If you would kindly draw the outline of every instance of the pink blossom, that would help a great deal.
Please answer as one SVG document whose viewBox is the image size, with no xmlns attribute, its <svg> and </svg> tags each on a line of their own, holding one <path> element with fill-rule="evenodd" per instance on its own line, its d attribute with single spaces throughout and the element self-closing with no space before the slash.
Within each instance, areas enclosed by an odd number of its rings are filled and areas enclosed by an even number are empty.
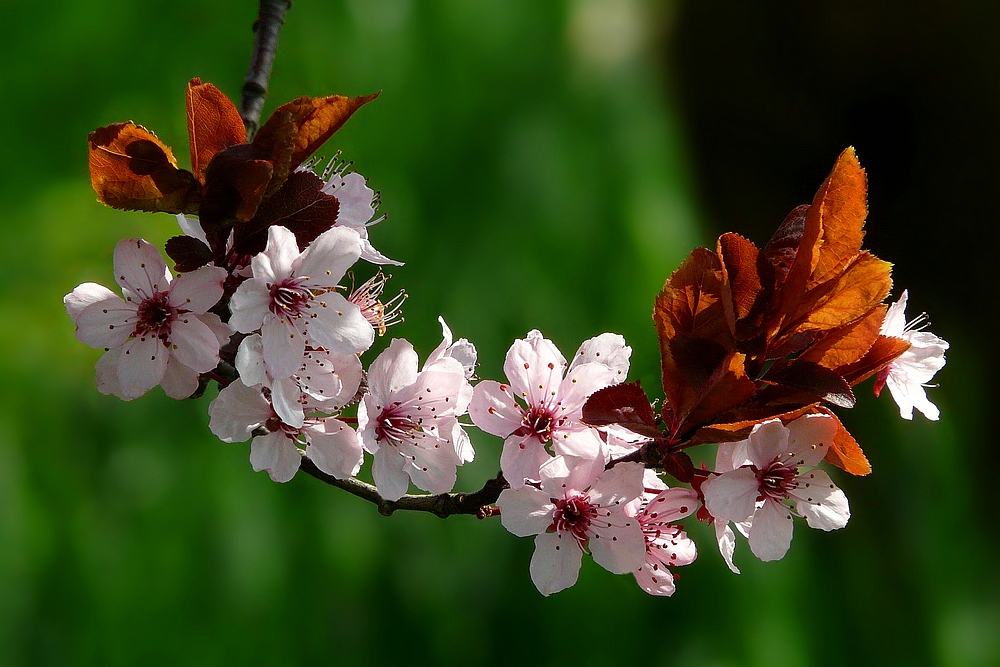
<svg viewBox="0 0 1000 667">
<path fill-rule="evenodd" d="M 107 350 L 97 365 L 98 389 L 128 400 L 141 396 L 159 383 L 172 398 L 185 398 L 197 390 L 199 374 L 213 370 L 218 365 L 220 345 L 228 340 L 229 332 L 216 315 L 207 312 L 222 296 L 226 272 L 222 268 L 204 267 L 173 279 L 157 249 L 141 239 L 122 239 L 114 250 L 115 280 L 122 289 L 123 299 L 104 287 L 91 283 L 82 284 L 64 298 L 67 311 L 76 325 L 77 338 L 86 345 Z"/>
<path fill-rule="evenodd" d="M 587 549 L 599 565 L 616 574 L 633 573 L 643 566 L 646 553 L 646 543 L 640 521 L 625 513 L 626 506 L 643 494 L 643 466 L 638 463 L 622 463 L 598 475 L 589 461 L 556 456 L 539 468 L 540 483 L 504 490 L 497 501 L 503 526 L 517 537 L 535 536 L 535 549 L 529 569 L 532 580 L 538 590 L 546 596 L 572 586 L 577 580 L 583 554 Z"/>
<path fill-rule="evenodd" d="M 749 520 L 748 539 L 751 550 L 761 560 L 768 561 L 782 558 L 789 547 L 792 535 L 792 510 L 784 501 L 794 501 L 796 513 L 805 518 L 809 526 L 828 531 L 844 527 L 850 516 L 847 498 L 824 471 L 814 468 L 824 457 L 837 431 L 836 422 L 828 415 L 805 415 L 785 427 L 777 418 L 754 426 L 745 444 L 748 463 L 707 479 L 702 485 L 706 508 L 717 520 L 743 522 Z M 733 450 L 738 457 L 741 442 Z"/>
<path fill-rule="evenodd" d="M 304 355 L 300 366 L 290 377 L 275 379 L 264 360 L 262 337 L 253 333 L 241 342 L 236 359 L 236 367 L 242 381 L 249 386 L 261 386 L 269 389 L 272 406 L 283 422 L 300 429 L 305 421 L 304 410 L 306 405 L 322 412 L 335 412 L 353 400 L 361 383 L 363 372 L 360 360 L 356 354 L 340 354 L 317 347 L 307 341 Z"/>
<path fill-rule="evenodd" d="M 878 374 L 875 386 L 875 395 L 879 395 L 883 386 L 887 386 L 893 398 L 899 407 L 901 418 L 912 420 L 914 407 L 923 413 L 927 419 L 937 421 L 940 415 L 938 408 L 927 398 L 924 389 L 933 377 L 946 364 L 945 351 L 950 347 L 946 341 L 924 329 L 927 324 L 925 314 L 907 322 L 904 315 L 909 292 L 904 290 L 898 302 L 890 306 L 886 313 L 881 329 L 882 335 L 900 338 L 910 343 L 910 347 Z"/>
<path fill-rule="evenodd" d="M 326 182 L 322 191 L 336 197 L 339 203 L 339 208 L 335 225 L 353 229 L 360 234 L 362 248 L 360 257 L 374 264 L 389 264 L 401 266 L 401 262 L 389 259 L 377 251 L 370 242 L 368 236 L 368 228 L 384 220 L 386 216 L 374 217 L 378 206 L 378 195 L 366 183 L 366 179 L 357 172 L 345 172 L 350 163 L 339 163 L 334 159 L 325 169 L 322 177 Z"/>
<path fill-rule="evenodd" d="M 583 403 L 597 390 L 623 380 L 628 368 L 628 349 L 619 335 L 604 334 L 583 344 L 568 371 L 566 361 L 554 344 L 534 329 L 522 340 L 516 340 L 507 353 L 504 369 L 510 385 L 487 380 L 477 384 L 470 408 L 471 419 L 483 431 L 506 438 L 501 456 L 501 467 L 506 478 L 513 488 L 520 488 L 528 480 L 536 480 L 541 466 L 550 458 L 549 446 L 554 454 L 597 460 L 606 458 L 603 443 L 598 431 L 581 422 Z M 524 401 L 524 406 L 517 402 L 518 398 Z"/>
<path fill-rule="evenodd" d="M 669 568 L 691 564 L 697 558 L 697 550 L 694 543 L 676 522 L 694 512 L 698 505 L 698 496 L 694 490 L 679 487 L 667 488 L 648 468 L 645 472 L 645 490 L 641 498 L 628 504 L 625 512 L 639 521 L 645 540 L 645 563 L 633 573 L 638 585 L 649 594 L 660 596 L 671 596 L 675 591 L 674 577 Z"/>
<path fill-rule="evenodd" d="M 264 252 L 254 257 L 251 263 L 254 277 L 242 283 L 232 297 L 230 326 L 238 332 L 251 333 L 260 330 L 263 342 L 263 356 L 273 377 L 289 377 L 301 366 L 307 338 L 323 348 L 342 354 L 358 353 L 368 349 L 374 339 L 374 331 L 358 307 L 336 292 L 339 280 L 360 255 L 361 247 L 357 233 L 348 228 L 333 228 L 318 236 L 304 252 L 299 253 L 294 234 L 281 226 L 271 226 L 268 231 L 268 241 Z"/>
<path fill-rule="evenodd" d="M 410 343 L 401 339 L 393 339 L 388 348 L 375 359 L 368 372 L 368 391 L 358 408 L 359 437 L 365 449 L 374 455 L 372 474 L 380 495 L 387 500 L 397 500 L 405 494 L 411 480 L 417 487 L 432 493 L 443 493 L 452 490 L 456 479 L 456 467 L 472 457 L 471 444 L 457 418 L 466 412 L 472 396 L 472 389 L 465 377 L 461 363 L 455 359 L 447 357 L 428 364 L 418 373 L 418 357 Z"/>
<path fill-rule="evenodd" d="M 380 300 L 386 282 L 392 276 L 387 276 L 379 270 L 376 275 L 369 279 L 353 290 L 347 298 L 349 302 L 358 306 L 366 320 L 370 323 L 380 336 L 385 335 L 388 327 L 404 322 L 401 310 L 402 305 L 408 296 L 405 291 L 401 291 L 384 303 Z"/>
<path fill-rule="evenodd" d="M 291 480 L 299 468 L 303 453 L 311 459 L 320 470 L 339 479 L 345 479 L 357 474 L 363 460 L 363 452 L 353 429 L 343 422 L 333 417 L 307 417 L 299 428 L 283 422 L 273 408 L 266 395 L 266 389 L 251 387 L 237 381 L 222 390 L 209 407 L 210 430 L 224 442 L 243 442 L 256 432 L 251 445 L 250 461 L 255 471 L 266 470 L 273 481 L 282 483 Z"/>
</svg>

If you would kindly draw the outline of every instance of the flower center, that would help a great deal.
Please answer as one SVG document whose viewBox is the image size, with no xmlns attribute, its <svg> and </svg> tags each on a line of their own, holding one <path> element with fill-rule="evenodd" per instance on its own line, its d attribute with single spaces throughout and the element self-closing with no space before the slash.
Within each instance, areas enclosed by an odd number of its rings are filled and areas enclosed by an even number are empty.
<svg viewBox="0 0 1000 667">
<path fill-rule="evenodd" d="M 522 421 L 522 426 L 519 430 L 519 436 L 534 435 L 540 439 L 543 443 L 549 443 L 552 439 L 552 431 L 555 420 L 551 412 L 544 406 L 532 406 L 530 410 L 524 414 Z"/>
<path fill-rule="evenodd" d="M 783 463 L 779 460 L 775 460 L 766 468 L 757 473 L 760 497 L 769 497 L 779 501 L 787 498 L 790 490 L 796 488 L 794 481 L 797 472 L 796 468 Z"/>
<path fill-rule="evenodd" d="M 587 533 L 592 520 L 598 515 L 596 509 L 590 502 L 587 496 L 576 495 L 570 498 L 561 499 L 556 501 L 553 516 L 553 522 L 550 528 L 560 532 L 569 532 L 581 543 L 588 539 Z"/>
<path fill-rule="evenodd" d="M 138 321 L 132 336 L 142 336 L 167 337 L 170 332 L 170 325 L 176 313 L 176 309 L 169 304 L 167 292 L 157 292 L 153 296 L 142 301 L 137 308 L 137 315 Z"/>
<path fill-rule="evenodd" d="M 271 302 L 269 307 L 272 313 L 279 317 L 297 317 L 303 313 L 312 297 L 311 291 L 302 285 L 300 279 L 292 278 L 288 278 L 271 286 L 270 291 Z"/>
<path fill-rule="evenodd" d="M 378 419 L 375 429 L 376 438 L 380 441 L 388 440 L 396 444 L 412 438 L 414 433 L 420 430 L 420 424 L 407 415 L 397 414 L 394 409 L 400 404 L 396 404 L 384 410 Z"/>
</svg>

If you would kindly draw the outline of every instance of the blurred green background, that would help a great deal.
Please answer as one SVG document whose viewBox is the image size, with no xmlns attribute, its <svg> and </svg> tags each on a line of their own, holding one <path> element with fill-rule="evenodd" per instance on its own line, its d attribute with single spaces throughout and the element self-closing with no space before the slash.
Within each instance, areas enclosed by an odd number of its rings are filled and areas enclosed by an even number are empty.
<svg viewBox="0 0 1000 667">
<path fill-rule="evenodd" d="M 763 565 L 739 544 L 740 577 L 727 571 L 705 526 L 690 526 L 702 556 L 681 575 L 673 599 L 648 598 L 633 582 L 586 562 L 577 586 L 546 600 L 533 589 L 527 570 L 533 543 L 508 535 L 497 521 L 401 514 L 383 519 L 370 505 L 304 476 L 279 486 L 250 470 L 247 445 L 223 445 L 207 431 L 207 399 L 174 403 L 157 390 L 130 404 L 97 394 L 92 375 L 98 352 L 76 342 L 60 298 L 83 280 L 112 284 L 110 254 L 118 238 L 133 235 L 158 243 L 177 233 L 172 216 L 117 212 L 98 205 L 88 183 L 85 135 L 98 126 L 131 118 L 155 131 L 187 165 L 183 87 L 195 75 L 237 97 L 249 56 L 256 2 L 176 0 L 1 2 L 8 30 L 0 45 L 0 195 L 4 205 L 0 272 L 0 665 L 576 664 L 725 665 L 1000 665 L 1000 577 L 997 566 L 997 449 L 984 422 L 997 394 L 995 237 L 1000 69 L 999 10 L 968 1 L 769 3 L 766 9 L 705 0 L 665 3 L 630 0 L 296 0 L 283 32 L 266 111 L 298 95 L 382 93 L 323 149 L 343 152 L 381 193 L 387 220 L 371 230 L 376 248 L 408 264 L 394 271 L 390 288 L 407 288 L 406 322 L 390 332 L 412 340 L 423 357 L 439 342 L 438 315 L 480 348 L 480 377 L 498 378 L 510 342 L 536 326 L 570 355 L 583 339 L 607 330 L 623 333 L 635 349 L 631 377 L 658 387 L 658 360 L 650 304 L 663 281 L 692 247 L 734 229 L 762 244 L 792 206 L 808 202 L 842 148 L 854 144 L 871 180 L 868 246 L 896 266 L 897 285 L 910 287 L 913 314 L 926 309 L 953 349 L 931 397 L 943 410 L 941 422 L 901 421 L 888 395 L 877 401 L 861 387 L 859 406 L 843 417 L 875 466 L 867 479 L 833 473 L 852 501 L 853 518 L 845 530 L 828 534 L 798 526 L 787 558 Z M 473 490 L 496 472 L 500 441 L 476 432 L 477 461 L 460 471 L 459 488 Z"/>
</svg>

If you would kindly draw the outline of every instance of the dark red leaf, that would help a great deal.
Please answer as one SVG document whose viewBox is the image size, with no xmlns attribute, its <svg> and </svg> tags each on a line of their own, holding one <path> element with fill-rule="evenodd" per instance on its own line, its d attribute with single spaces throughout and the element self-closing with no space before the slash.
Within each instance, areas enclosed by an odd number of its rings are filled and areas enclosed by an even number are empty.
<svg viewBox="0 0 1000 667">
<path fill-rule="evenodd" d="M 604 426 L 616 424 L 641 435 L 652 438 L 662 437 L 663 433 L 657 428 L 655 417 L 650 403 L 639 382 L 632 382 L 607 387 L 594 393 L 583 406 L 582 421 L 592 426 Z"/>
<path fill-rule="evenodd" d="M 336 221 L 339 210 L 339 203 L 336 197 L 322 192 L 324 182 L 311 171 L 297 171 L 291 174 L 279 190 L 262 204 L 253 218 L 245 223 L 238 223 L 235 228 L 234 249 L 238 254 L 255 254 L 263 250 L 266 244 L 268 227 L 278 225 L 285 227 L 294 233 L 300 249 L 304 249 L 315 238 L 332 227 Z"/>
<path fill-rule="evenodd" d="M 839 407 L 850 408 L 854 407 L 856 401 L 849 384 L 837 373 L 814 362 L 809 361 L 795 360 L 789 364 L 771 371 L 763 378 L 767 382 L 805 392 L 812 396 L 828 402 Z"/>
<path fill-rule="evenodd" d="M 665 471 L 680 482 L 685 483 L 691 483 L 694 478 L 695 467 L 689 455 L 685 452 L 669 452 L 663 455 L 662 462 L 662 466 Z"/>
</svg>

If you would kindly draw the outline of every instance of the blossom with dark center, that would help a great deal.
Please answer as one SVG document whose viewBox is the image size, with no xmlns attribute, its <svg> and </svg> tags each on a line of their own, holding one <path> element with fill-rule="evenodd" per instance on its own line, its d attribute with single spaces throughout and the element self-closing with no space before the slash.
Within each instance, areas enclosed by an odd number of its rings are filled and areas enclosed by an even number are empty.
<svg viewBox="0 0 1000 667">
<path fill-rule="evenodd" d="M 365 177 L 356 172 L 348 170 L 353 166 L 350 162 L 344 163 L 336 157 L 328 163 L 321 176 L 325 182 L 322 192 L 337 197 L 339 207 L 335 225 L 354 229 L 360 236 L 362 246 L 360 258 L 375 264 L 390 264 L 400 266 L 404 263 L 387 258 L 376 250 L 369 241 L 368 228 L 384 220 L 386 215 L 375 217 L 379 202 L 379 194 L 367 186 Z"/>
<path fill-rule="evenodd" d="M 75 324 L 78 339 L 88 345 L 107 350 L 97 365 L 98 389 L 128 400 L 142 395 L 159 383 L 172 398 L 186 398 L 197 390 L 199 374 L 213 370 L 218 365 L 220 345 L 228 341 L 229 331 L 217 316 L 208 312 L 222 297 L 226 270 L 215 267 L 203 267 L 173 279 L 157 249 L 142 239 L 122 239 L 114 250 L 115 279 L 121 288 L 124 298 L 95 283 L 81 284 L 63 300 Z"/>
<path fill-rule="evenodd" d="M 633 573 L 639 586 L 650 595 L 669 596 L 675 592 L 674 576 L 669 568 L 691 564 L 697 558 L 697 550 L 694 543 L 676 522 L 694 512 L 698 504 L 697 493 L 691 489 L 678 487 L 668 488 L 648 468 L 645 472 L 645 490 L 641 498 L 628 504 L 626 513 L 635 517 L 639 521 L 645 540 L 645 563 Z"/>
<path fill-rule="evenodd" d="M 794 501 L 796 513 L 805 518 L 809 526 L 828 531 L 845 527 L 850 516 L 847 498 L 824 471 L 814 468 L 825 456 L 837 432 L 837 422 L 829 415 L 811 414 L 799 418 L 784 426 L 778 418 L 755 425 L 747 441 L 731 445 L 734 468 L 709 478 L 702 485 L 706 508 L 711 515 L 722 522 L 749 522 L 747 534 L 751 550 L 761 561 L 777 560 L 783 557 L 789 547 L 792 535 L 792 510 L 784 501 Z M 745 455 L 745 461 L 736 461 Z"/>
<path fill-rule="evenodd" d="M 397 500 L 407 492 L 410 481 L 423 490 L 433 493 L 446 493 L 454 487 L 457 467 L 474 456 L 469 439 L 457 418 L 466 412 L 473 393 L 459 361 L 447 356 L 430 361 L 418 373 L 418 357 L 411 344 L 403 339 L 393 339 L 387 349 L 375 359 L 368 371 L 368 390 L 358 407 L 358 436 L 365 449 L 374 455 L 372 474 L 380 495 L 387 500 Z"/>
<path fill-rule="evenodd" d="M 369 279 L 353 290 L 346 299 L 358 306 L 366 320 L 370 323 L 380 336 L 384 335 L 389 327 L 403 322 L 401 308 L 408 295 L 402 290 L 390 300 L 384 303 L 380 299 L 386 282 L 391 277 L 384 274 L 379 270 L 376 275 Z"/>
<path fill-rule="evenodd" d="M 300 253 L 293 233 L 278 225 L 268 229 L 268 240 L 265 250 L 252 259 L 253 277 L 242 283 L 231 298 L 230 328 L 243 333 L 261 332 L 264 359 L 273 378 L 287 378 L 294 374 L 302 363 L 307 338 L 325 349 L 342 354 L 360 353 L 369 348 L 374 339 L 374 331 L 357 306 L 335 292 L 346 270 L 360 258 L 361 246 L 357 233 L 350 228 L 333 228 L 318 236 L 305 251 Z"/>
<path fill-rule="evenodd" d="M 908 293 L 905 289 L 898 302 L 890 306 L 886 313 L 881 329 L 882 335 L 900 338 L 910 343 L 910 347 L 878 374 L 874 392 L 879 395 L 883 386 L 887 386 L 893 398 L 899 407 L 901 418 L 912 420 L 914 407 L 931 420 L 939 420 L 940 413 L 937 407 L 929 401 L 924 390 L 933 377 L 946 364 L 945 353 L 949 346 L 947 342 L 925 329 L 928 324 L 925 313 L 907 323 L 905 315 Z"/>
<path fill-rule="evenodd" d="M 504 368 L 510 384 L 488 381 L 479 382 L 469 409 L 473 422 L 484 431 L 505 438 L 500 467 L 512 488 L 520 488 L 528 480 L 537 480 L 539 468 L 554 454 L 584 458 L 594 461 L 605 457 L 604 445 L 598 431 L 581 422 L 583 404 L 595 391 L 626 379 L 630 351 L 621 336 L 607 333 L 589 340 L 582 345 L 568 369 L 566 360 L 552 342 L 533 329 L 524 340 L 516 340 L 508 352 Z"/>
<path fill-rule="evenodd" d="M 525 484 L 520 489 L 504 489 L 497 502 L 502 523 L 507 530 L 520 537 L 535 536 L 535 549 L 529 569 L 533 583 L 546 596 L 572 586 L 576 582 L 584 553 L 588 550 L 599 565 L 617 574 L 635 572 L 643 565 L 646 548 L 640 521 L 626 513 L 626 507 L 643 494 L 643 466 L 638 463 L 621 463 L 606 471 L 595 468 L 590 461 L 557 455 L 539 468 L 539 485 Z"/>
<path fill-rule="evenodd" d="M 209 407 L 210 430 L 224 442 L 243 442 L 257 431 L 265 431 L 254 437 L 251 446 L 250 461 L 255 471 L 266 471 L 274 482 L 287 482 L 293 478 L 300 466 L 302 455 L 307 455 L 320 470 L 339 479 L 345 479 L 357 473 L 363 461 L 363 453 L 353 429 L 345 423 L 333 417 L 309 417 L 298 427 L 287 423 L 277 414 L 269 400 L 267 390 L 260 387 L 249 387 L 239 380 L 223 389 Z"/>
</svg>

